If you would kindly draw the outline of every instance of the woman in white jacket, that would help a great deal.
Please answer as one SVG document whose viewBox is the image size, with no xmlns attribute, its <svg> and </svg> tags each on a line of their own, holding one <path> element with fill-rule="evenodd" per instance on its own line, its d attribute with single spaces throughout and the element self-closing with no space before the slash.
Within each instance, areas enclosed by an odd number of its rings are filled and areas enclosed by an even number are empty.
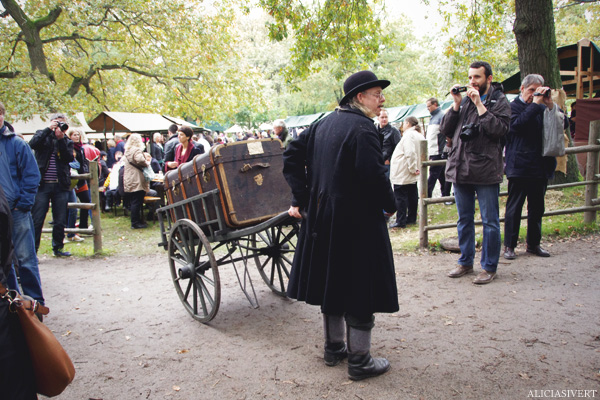
<svg viewBox="0 0 600 400">
<path fill-rule="evenodd" d="M 419 141 L 424 139 L 421 128 L 417 118 L 410 116 L 404 122 L 402 128 L 403 132 L 402 137 L 395 149 L 392 155 L 390 165 L 390 180 L 393 185 L 394 192 L 397 210 L 396 217 L 396 221 L 388 226 L 391 228 L 405 228 L 407 224 L 415 224 L 417 219 L 418 197 L 417 181 L 420 171 L 418 170 L 419 150 Z"/>
</svg>

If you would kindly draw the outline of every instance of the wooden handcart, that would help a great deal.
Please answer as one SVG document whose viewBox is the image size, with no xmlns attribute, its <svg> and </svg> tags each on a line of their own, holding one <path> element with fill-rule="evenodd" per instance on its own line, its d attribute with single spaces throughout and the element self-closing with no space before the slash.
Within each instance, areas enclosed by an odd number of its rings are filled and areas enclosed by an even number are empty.
<svg viewBox="0 0 600 400">
<path fill-rule="evenodd" d="M 273 292 L 285 297 L 300 222 L 287 214 L 291 194 L 282 174 L 282 151 L 281 142 L 275 138 L 213 146 L 209 152 L 201 155 L 165 175 L 165 186 L 168 204 L 156 211 L 161 231 L 161 244 L 168 252 L 169 266 L 175 289 L 186 310 L 198 321 L 207 322 L 215 317 L 219 309 L 221 292 L 219 267 L 228 264 L 233 266 L 241 289 L 254 309 L 259 306 L 254 286 L 250 277 L 249 268 L 256 266 L 261 277 Z"/>
</svg>

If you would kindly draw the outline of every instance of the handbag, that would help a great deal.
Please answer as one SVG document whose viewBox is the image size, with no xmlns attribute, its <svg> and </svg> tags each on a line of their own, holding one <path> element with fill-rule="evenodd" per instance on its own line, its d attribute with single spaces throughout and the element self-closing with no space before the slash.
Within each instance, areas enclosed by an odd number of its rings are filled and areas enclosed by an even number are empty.
<svg viewBox="0 0 600 400">
<path fill-rule="evenodd" d="M 547 108 L 544 112 L 543 121 L 543 149 L 542 154 L 543 156 L 558 157 L 565 155 L 564 134 L 563 124 L 564 116 L 556 104 L 552 110 Z"/>
<path fill-rule="evenodd" d="M 49 328 L 38 319 L 36 313 L 44 315 L 48 314 L 49 309 L 36 301 L 24 299 L 16 291 L 8 290 L 0 283 L 0 298 L 5 299 L 9 302 L 9 311 L 17 313 L 29 351 L 34 371 L 36 384 L 36 391 L 44 396 L 51 397 L 61 394 L 64 390 L 73 380 L 75 373 L 74 365 L 66 352 Z"/>
<path fill-rule="evenodd" d="M 147 166 L 142 169 L 142 171 L 146 182 L 150 182 L 155 178 L 155 174 L 151 167 L 149 166 Z"/>
</svg>

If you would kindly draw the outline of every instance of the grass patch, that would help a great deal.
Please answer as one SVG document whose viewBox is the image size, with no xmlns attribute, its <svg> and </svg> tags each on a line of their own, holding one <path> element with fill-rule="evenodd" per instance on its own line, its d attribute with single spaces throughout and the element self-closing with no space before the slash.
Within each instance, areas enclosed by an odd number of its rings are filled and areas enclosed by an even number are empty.
<svg viewBox="0 0 600 400">
<path fill-rule="evenodd" d="M 600 226 L 597 222 L 590 224 L 583 224 L 583 213 L 544 217 L 542 221 L 542 241 L 548 241 L 600 232 Z M 554 190 L 548 190 L 545 199 L 545 207 L 546 211 L 556 210 L 584 206 L 585 200 L 585 186 Z M 422 251 L 419 247 L 419 235 L 418 224 L 402 229 L 390 229 L 390 238 L 394 252 L 403 253 Z M 434 225 L 456 223 L 458 216 L 455 205 L 446 205 L 439 203 L 428 206 L 428 225 Z M 457 236 L 457 231 L 454 227 L 445 229 L 430 231 L 428 235 L 428 251 L 443 251 L 439 241 L 445 238 Z M 524 246 L 527 230 L 527 221 L 522 219 L 519 237 L 519 244 Z M 476 226 L 476 245 L 480 247 L 482 239 L 482 226 Z M 500 196 L 500 216 L 504 217 L 505 208 L 507 196 Z M 480 220 L 479 209 L 476 201 L 475 219 Z M 507 184 L 506 179 L 501 186 L 501 192 L 507 190 Z M 527 214 L 527 201 L 523 208 L 523 213 Z M 504 224 L 501 222 L 501 231 L 503 240 Z"/>
<path fill-rule="evenodd" d="M 166 252 L 163 248 L 158 246 L 160 239 L 160 227 L 158 221 L 147 221 L 148 228 L 135 230 L 131 228 L 130 216 L 124 216 L 122 208 L 118 207 L 116 217 L 113 212 L 101 212 L 102 246 L 102 252 L 96 256 L 102 257 L 118 255 L 145 255 L 156 254 L 166 257 Z M 68 242 L 65 235 L 64 250 L 71 252 L 73 256 L 80 257 L 94 257 L 93 236 L 80 235 L 86 239 L 82 242 Z M 43 233 L 41 238 L 40 247 L 38 253 L 44 255 L 52 255 L 52 237 L 51 233 Z M 51 212 L 48 212 L 45 227 L 52 228 L 48 223 L 51 219 Z"/>
</svg>

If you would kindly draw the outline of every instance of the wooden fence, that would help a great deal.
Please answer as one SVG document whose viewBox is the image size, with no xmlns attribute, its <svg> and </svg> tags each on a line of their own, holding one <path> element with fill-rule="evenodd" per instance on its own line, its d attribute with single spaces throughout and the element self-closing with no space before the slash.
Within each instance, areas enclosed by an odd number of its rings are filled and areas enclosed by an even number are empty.
<svg viewBox="0 0 600 400">
<path fill-rule="evenodd" d="M 70 233 L 80 233 L 93 235 L 94 254 L 99 254 L 102 250 L 102 236 L 100 210 L 98 175 L 98 163 L 95 161 L 90 161 L 89 164 L 90 173 L 78 175 L 71 175 L 72 178 L 77 179 L 89 179 L 89 184 L 91 192 L 91 203 L 68 203 L 68 209 L 78 209 L 91 210 L 92 214 L 92 228 L 80 229 L 82 228 L 65 228 L 65 234 Z M 53 229 L 49 228 L 42 229 L 42 233 L 51 233 Z"/>
<path fill-rule="evenodd" d="M 584 212 L 584 223 L 590 223 L 595 222 L 597 213 L 600 209 L 600 201 L 598 197 L 598 184 L 600 180 L 599 170 L 600 152 L 600 120 L 590 122 L 590 130 L 588 146 L 568 147 L 565 151 L 567 155 L 587 152 L 586 176 L 584 181 L 553 185 L 549 185 L 547 189 L 552 190 L 585 185 L 585 205 L 581 207 L 576 207 L 545 212 L 543 217 Z M 434 198 L 428 198 L 427 182 L 429 166 L 446 165 L 446 160 L 429 161 L 427 151 L 427 140 L 420 140 L 420 158 L 418 167 L 421 172 L 419 176 L 420 181 L 419 198 L 419 238 L 420 248 L 428 247 L 428 231 L 457 227 L 457 223 L 453 223 L 433 225 L 427 225 L 428 205 L 454 201 L 454 196 L 449 196 Z M 482 225 L 481 220 L 476 220 L 475 225 Z M 508 192 L 500 192 L 500 196 L 506 196 Z M 523 215 L 521 219 L 526 220 L 527 216 Z M 499 218 L 502 223 L 504 218 Z"/>
</svg>

